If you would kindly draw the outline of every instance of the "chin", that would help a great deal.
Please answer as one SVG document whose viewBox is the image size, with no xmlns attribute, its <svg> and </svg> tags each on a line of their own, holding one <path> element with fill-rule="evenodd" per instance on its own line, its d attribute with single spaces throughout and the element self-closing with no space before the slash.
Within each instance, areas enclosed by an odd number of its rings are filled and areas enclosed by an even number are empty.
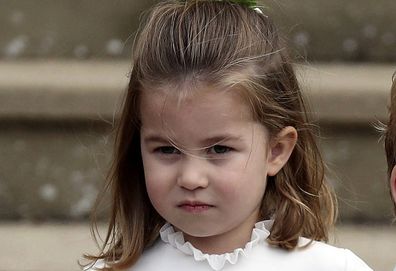
<svg viewBox="0 0 396 271">
<path fill-rule="evenodd" d="M 193 237 L 201 238 L 213 236 L 219 234 L 215 232 L 213 229 L 213 227 L 202 225 L 191 225 L 193 224 L 187 225 L 179 225 L 173 224 L 178 230 L 183 232 L 183 233 Z"/>
</svg>

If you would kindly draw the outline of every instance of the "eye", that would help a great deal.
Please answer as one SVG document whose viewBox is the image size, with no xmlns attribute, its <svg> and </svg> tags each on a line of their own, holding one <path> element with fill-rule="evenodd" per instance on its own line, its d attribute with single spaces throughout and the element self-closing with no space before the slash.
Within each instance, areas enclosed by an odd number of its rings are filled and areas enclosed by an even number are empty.
<svg viewBox="0 0 396 271">
<path fill-rule="evenodd" d="M 223 154 L 228 152 L 232 150 L 230 147 L 222 145 L 214 145 L 214 146 L 210 148 L 210 152 L 217 154 Z"/>
<path fill-rule="evenodd" d="M 180 151 L 174 147 L 172 146 L 163 146 L 156 148 L 155 151 L 160 153 L 163 154 L 176 154 L 180 153 Z"/>
</svg>

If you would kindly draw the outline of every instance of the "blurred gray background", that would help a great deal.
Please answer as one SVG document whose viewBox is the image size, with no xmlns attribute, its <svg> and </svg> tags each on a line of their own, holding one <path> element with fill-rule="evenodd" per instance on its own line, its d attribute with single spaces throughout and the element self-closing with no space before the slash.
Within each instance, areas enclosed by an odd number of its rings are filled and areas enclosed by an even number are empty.
<svg viewBox="0 0 396 271">
<path fill-rule="evenodd" d="M 0 0 L 0 245 L 1 270 L 79 270 L 76 261 L 85 251 L 96 251 L 89 235 L 88 216 L 107 172 L 112 153 L 112 127 L 127 83 L 130 64 L 131 47 L 141 12 L 155 2 L 116 0 L 112 1 L 96 0 Z M 310 100 L 312 116 L 321 133 L 318 139 L 329 169 L 328 176 L 337 191 L 340 208 L 340 217 L 331 243 L 352 249 L 376 270 L 391 270 L 396 264 L 396 227 L 391 225 L 392 207 L 387 188 L 386 165 L 382 142 L 374 126 L 386 120 L 389 91 L 392 75 L 396 69 L 396 2 L 389 0 L 367 1 L 284 0 L 263 2 L 263 11 L 275 20 L 287 40 L 296 59 L 296 68 L 303 88 Z"/>
</svg>

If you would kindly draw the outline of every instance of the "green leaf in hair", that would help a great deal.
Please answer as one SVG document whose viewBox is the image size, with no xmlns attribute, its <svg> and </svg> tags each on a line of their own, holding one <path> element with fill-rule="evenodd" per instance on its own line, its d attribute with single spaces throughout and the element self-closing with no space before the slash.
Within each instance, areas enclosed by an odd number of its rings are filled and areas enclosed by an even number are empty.
<svg viewBox="0 0 396 271">
<path fill-rule="evenodd" d="M 255 0 L 211 0 L 214 1 L 219 1 L 217 2 L 225 1 L 229 1 L 229 2 L 243 6 L 245 6 L 253 9 L 257 7 L 257 1 Z M 188 0 L 179 0 L 182 2 L 188 2 Z"/>
<path fill-rule="evenodd" d="M 250 8 L 254 8 L 257 7 L 257 1 L 253 0 L 229 0 L 230 2 L 244 6 L 246 6 Z"/>
</svg>

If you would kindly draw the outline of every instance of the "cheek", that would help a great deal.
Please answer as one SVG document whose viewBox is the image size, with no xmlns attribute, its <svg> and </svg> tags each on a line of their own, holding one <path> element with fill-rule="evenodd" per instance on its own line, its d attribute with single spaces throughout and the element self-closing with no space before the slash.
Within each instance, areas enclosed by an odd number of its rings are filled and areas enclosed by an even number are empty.
<svg viewBox="0 0 396 271">
<path fill-rule="evenodd" d="M 149 197 L 154 206 L 158 205 L 159 202 L 164 199 L 169 189 L 169 176 L 167 176 L 166 171 L 153 161 L 149 159 L 143 159 L 144 171 L 146 189 Z"/>
<path fill-rule="evenodd" d="M 149 174 L 145 176 L 146 187 L 147 193 L 151 203 L 156 210 L 162 215 L 166 212 L 168 205 L 173 202 L 172 192 L 173 187 L 171 183 L 162 176 L 158 174 Z"/>
<path fill-rule="evenodd" d="M 223 198 L 229 200 L 230 202 L 243 201 L 256 201 L 261 199 L 265 191 L 267 179 L 266 165 L 265 165 L 251 161 L 251 163 L 246 164 L 245 161 L 241 167 L 241 163 L 237 166 L 222 170 L 217 172 L 217 176 L 222 176 L 214 183 L 218 183 L 217 190 L 222 194 Z"/>
<path fill-rule="evenodd" d="M 160 207 L 162 203 L 171 199 L 172 193 L 176 184 L 177 171 L 177 167 L 172 166 L 159 162 L 154 159 L 147 159 L 143 160 L 144 166 L 144 173 L 147 193 L 154 206 Z"/>
<path fill-rule="evenodd" d="M 245 200 L 249 200 L 250 198 L 254 198 L 261 197 L 264 193 L 266 185 L 266 176 L 258 176 L 254 174 L 249 174 L 249 172 L 235 172 L 227 171 L 225 172 L 218 172 L 219 175 L 222 176 L 221 180 L 217 180 L 216 183 L 218 193 L 222 195 L 226 199 L 232 202 L 236 201 Z"/>
<path fill-rule="evenodd" d="M 151 174 L 152 175 L 147 175 L 146 173 L 145 178 L 146 188 L 148 193 L 151 194 L 157 194 L 161 192 L 163 189 L 160 180 Z"/>
<path fill-rule="evenodd" d="M 157 206 L 158 201 L 162 198 L 163 190 L 163 189 L 160 184 L 159 186 L 158 183 L 159 183 L 154 176 L 149 175 L 145 175 L 146 190 L 151 201 L 154 206 Z"/>
</svg>

